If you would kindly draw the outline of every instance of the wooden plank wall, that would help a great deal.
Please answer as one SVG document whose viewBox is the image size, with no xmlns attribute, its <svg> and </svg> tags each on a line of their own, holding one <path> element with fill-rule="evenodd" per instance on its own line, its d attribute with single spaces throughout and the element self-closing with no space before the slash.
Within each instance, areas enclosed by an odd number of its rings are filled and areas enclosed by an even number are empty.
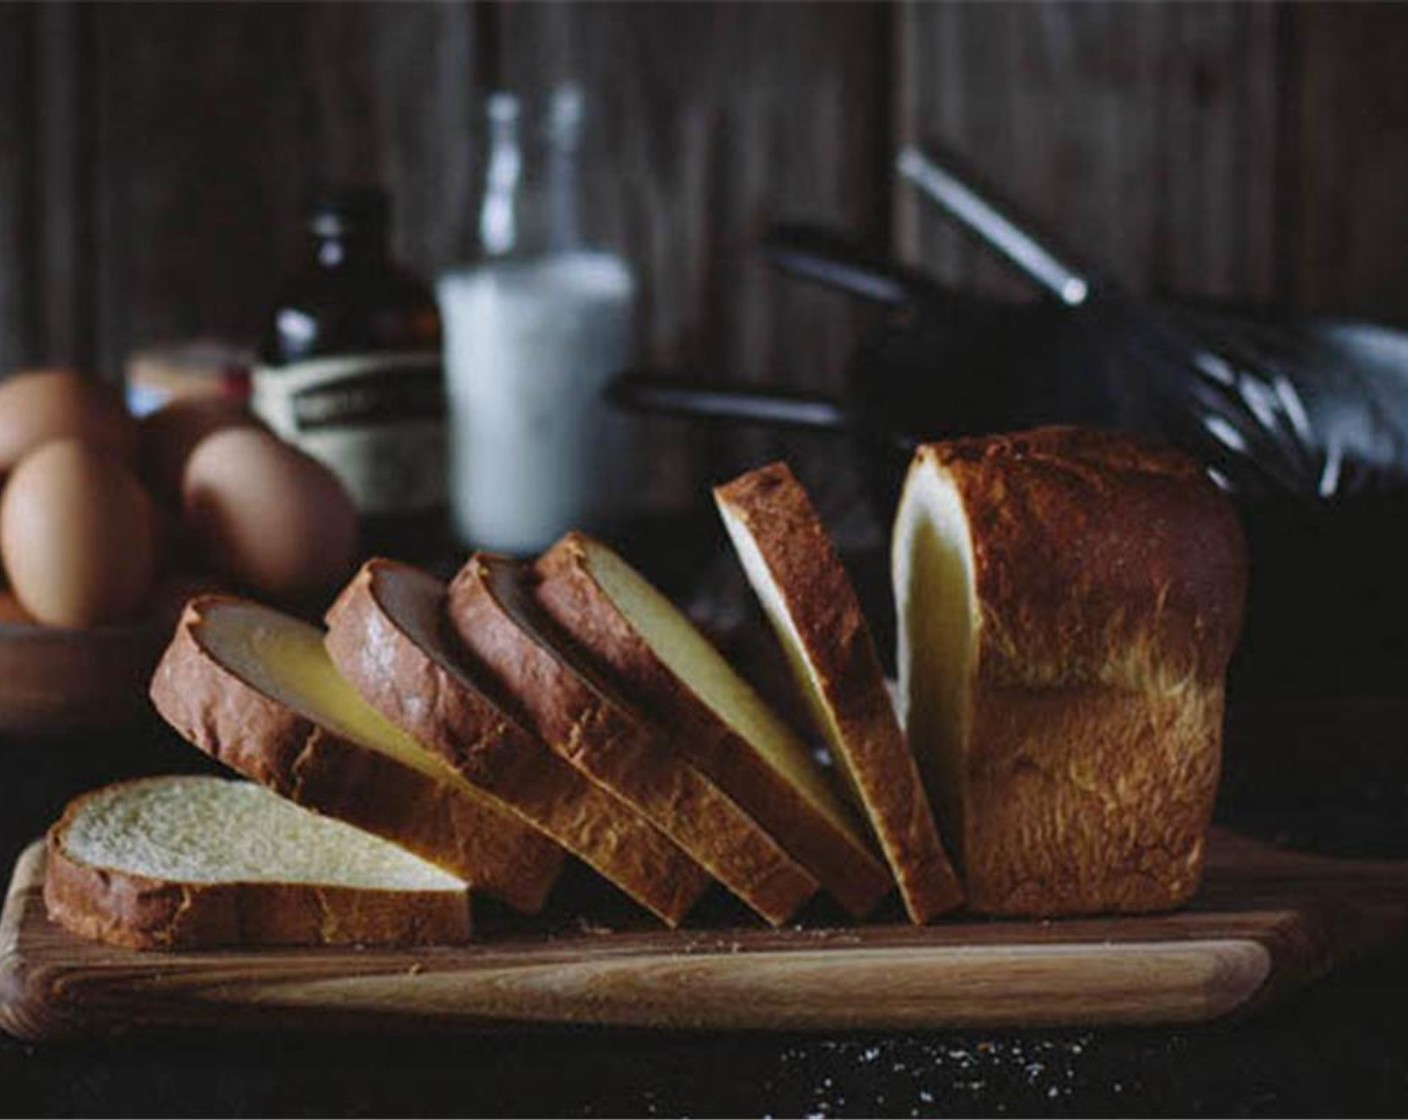
<svg viewBox="0 0 1408 1120">
<path fill-rule="evenodd" d="M 81 8 L 97 40 L 100 122 L 95 140 L 99 156 L 101 358 L 106 372 L 133 346 L 198 333 L 253 341 L 286 264 L 299 245 L 303 199 L 318 179 L 384 182 L 396 195 L 397 248 L 427 276 L 470 249 L 467 214 L 472 187 L 470 95 L 475 75 L 473 10 L 452 5 L 135 5 Z"/>
<path fill-rule="evenodd" d="M 0 306 L 0 357 L 6 366 L 31 360 L 35 331 L 30 293 L 32 283 L 27 273 L 34 256 L 25 230 L 32 201 L 28 196 L 29 183 L 28 166 L 32 163 L 30 126 L 32 81 L 26 62 L 32 10 L 16 6 L 0 7 L 0 208 Z"/>
<path fill-rule="evenodd" d="M 908 8 L 899 32 L 900 100 L 898 132 L 905 140 L 938 141 L 968 155 L 975 167 L 1073 245 L 1137 287 L 1269 300 L 1275 287 L 1279 57 L 1276 43 L 1285 12 L 1259 5 L 1120 5 L 1055 3 L 1028 7 L 917 4 Z M 1004 288 L 1005 274 L 981 251 L 961 241 L 907 189 L 897 197 L 897 241 L 910 255 L 958 283 Z"/>
<path fill-rule="evenodd" d="M 1299 71 L 1291 92 L 1296 98 L 1297 124 L 1286 153 L 1287 168 L 1294 168 L 1286 265 L 1288 290 L 1300 304 L 1408 321 L 1408 152 L 1408 75 L 1405 71 L 1405 47 L 1408 43 L 1408 6 L 1316 5 L 1296 9 Z"/>
<path fill-rule="evenodd" d="M 204 333 L 252 342 L 262 309 L 298 239 L 300 198 L 319 176 L 381 178 L 396 192 L 398 249 L 426 275 L 470 252 L 481 93 L 498 82 L 534 93 L 567 76 L 584 85 L 620 183 L 595 216 L 625 244 L 642 271 L 647 358 L 754 381 L 837 392 L 846 354 L 869 321 L 845 300 L 774 277 L 748 258 L 749 239 L 770 216 L 785 215 L 843 224 L 958 283 L 1014 291 L 1013 283 L 889 182 L 889 157 L 899 139 L 939 139 L 962 147 L 984 173 L 1138 287 L 1408 317 L 1408 92 L 1398 55 L 1408 36 L 1408 6 L 1186 4 L 511 4 L 84 5 L 0 6 L 0 371 L 44 361 L 76 362 L 114 377 L 132 346 Z M 779 450 L 792 454 L 843 503 L 850 484 L 817 438 L 725 440 L 664 422 L 653 427 L 651 479 L 662 501 L 697 493 L 704 479 Z"/>
</svg>

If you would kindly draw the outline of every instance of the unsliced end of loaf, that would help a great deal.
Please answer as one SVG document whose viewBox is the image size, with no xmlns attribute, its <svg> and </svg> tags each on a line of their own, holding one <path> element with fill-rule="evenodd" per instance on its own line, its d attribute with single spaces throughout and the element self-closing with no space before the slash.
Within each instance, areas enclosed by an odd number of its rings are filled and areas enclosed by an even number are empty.
<svg viewBox="0 0 1408 1120">
<path fill-rule="evenodd" d="M 1049 916 L 1170 909 L 1184 903 L 1197 888 L 1219 772 L 1225 669 L 1239 630 L 1246 577 L 1244 547 L 1235 514 L 1193 461 L 1175 452 L 1117 433 L 1058 428 L 922 447 L 910 469 L 895 524 L 893 559 L 900 634 L 899 669 L 910 740 L 976 911 L 1008 915 Z"/>
<path fill-rule="evenodd" d="M 209 777 L 143 778 L 106 787 L 76 798 L 48 834 L 45 900 L 52 919 L 79 935 L 135 949 L 188 949 L 224 946 L 457 943 L 470 937 L 468 885 L 396 846 L 346 824 L 300 809 L 253 783 Z"/>
</svg>

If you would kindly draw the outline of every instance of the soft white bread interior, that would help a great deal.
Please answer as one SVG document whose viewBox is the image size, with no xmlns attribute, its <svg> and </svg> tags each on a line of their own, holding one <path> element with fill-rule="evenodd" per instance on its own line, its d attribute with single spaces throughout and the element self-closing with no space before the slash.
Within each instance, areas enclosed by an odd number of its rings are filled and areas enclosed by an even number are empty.
<svg viewBox="0 0 1408 1120">
<path fill-rule="evenodd" d="M 850 580 L 804 489 L 784 463 L 776 463 L 751 472 L 714 491 L 718 507 L 741 564 L 781 644 L 821 736 L 873 828 L 913 921 L 923 923 L 962 903 L 962 888 L 944 851 L 920 777 L 895 714 L 872 639 Z"/>
<path fill-rule="evenodd" d="M 962 501 L 950 480 L 939 471 L 917 470 L 910 474 L 894 527 L 892 560 L 898 617 L 897 654 L 899 702 L 907 733 L 950 854 L 962 866 L 964 805 L 961 760 L 971 719 L 972 677 L 976 653 L 979 610 L 974 590 L 972 540 Z"/>
<path fill-rule="evenodd" d="M 52 918 L 83 935 L 136 947 L 189 947 L 231 944 L 416 943 L 463 940 L 470 933 L 467 884 L 420 858 L 350 825 L 306 811 L 253 783 L 201 776 L 169 776 L 123 782 L 76 798 L 49 834 L 46 898 Z"/>
<path fill-rule="evenodd" d="M 305 810 L 251 782 L 203 776 L 171 776 L 120 783 L 86 796 L 57 835 L 63 849 L 72 858 L 100 867 L 154 878 L 194 883 L 245 882 L 292 883 L 386 890 L 466 891 L 465 883 L 432 864 L 355 827 Z"/>
<path fill-rule="evenodd" d="M 190 603 L 152 680 L 151 697 L 161 715 L 193 743 L 237 771 L 297 803 L 348 822 L 398 844 L 527 913 L 540 909 L 561 865 L 561 849 L 486 792 L 466 781 L 448 762 L 383 717 L 338 672 L 324 647 L 322 630 L 270 608 L 223 596 L 202 596 Z"/>
<path fill-rule="evenodd" d="M 899 673 L 909 737 L 951 852 L 960 864 L 971 908 L 992 913 L 1050 915 L 1166 909 L 1184 903 L 1198 884 L 1219 770 L 1225 670 L 1240 631 L 1246 580 L 1245 546 L 1232 505 L 1188 457 L 1122 434 L 1058 428 L 924 446 L 909 471 L 893 532 L 893 572 L 899 624 Z"/>
<path fill-rule="evenodd" d="M 680 750 L 761 824 L 852 913 L 862 917 L 894 886 L 888 873 L 872 851 L 867 838 L 800 736 L 784 723 L 679 609 L 612 549 L 583 533 L 570 533 L 539 559 L 535 567 L 537 600 L 600 669 L 611 674 L 628 698 L 658 723 L 676 729 Z"/>
<path fill-rule="evenodd" d="M 492 794 L 672 926 L 677 924 L 712 882 L 702 869 L 645 818 L 558 755 L 482 690 L 466 670 L 444 625 L 445 585 L 424 571 L 393 561 L 375 558 L 364 564 L 328 613 L 325 645 L 342 675 L 385 717 L 444 758 L 467 780 Z"/>
</svg>

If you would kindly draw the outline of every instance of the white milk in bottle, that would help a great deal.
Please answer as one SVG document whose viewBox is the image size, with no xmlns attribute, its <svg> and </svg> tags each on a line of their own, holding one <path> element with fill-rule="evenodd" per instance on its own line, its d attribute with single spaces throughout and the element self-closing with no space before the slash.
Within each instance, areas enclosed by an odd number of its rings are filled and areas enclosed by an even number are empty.
<svg viewBox="0 0 1408 1120">
<path fill-rule="evenodd" d="M 636 284 L 623 259 L 609 252 L 577 250 L 493 261 L 443 274 L 438 285 L 447 359 L 452 511 L 457 533 L 467 544 L 522 555 L 541 551 L 569 528 L 597 528 L 621 510 L 622 487 L 628 486 L 628 421 L 612 412 L 601 396 L 609 378 L 630 363 Z"/>
</svg>

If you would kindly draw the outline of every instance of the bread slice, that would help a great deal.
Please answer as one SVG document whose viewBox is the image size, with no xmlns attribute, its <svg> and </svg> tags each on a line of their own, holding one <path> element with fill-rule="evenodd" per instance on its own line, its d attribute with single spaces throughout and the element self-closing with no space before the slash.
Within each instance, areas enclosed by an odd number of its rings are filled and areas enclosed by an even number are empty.
<svg viewBox="0 0 1408 1120">
<path fill-rule="evenodd" d="M 786 854 L 757 823 L 673 748 L 671 733 L 648 723 L 616 696 L 611 686 L 591 672 L 534 602 L 522 566 L 504 559 L 476 554 L 460 571 L 450 587 L 447 616 L 474 669 L 507 707 L 527 723 L 553 749 L 639 811 L 730 890 L 772 924 L 784 923 L 817 890 L 817 881 Z"/>
<path fill-rule="evenodd" d="M 694 765 L 745 810 L 855 917 L 865 916 L 894 885 L 890 874 L 869 848 L 868 839 L 798 736 L 787 726 L 670 601 L 611 549 L 585 534 L 569 533 L 536 562 L 534 593 L 538 604 L 573 640 L 595 670 L 616 682 L 626 699 L 658 724 L 675 730 L 674 744 Z"/>
<path fill-rule="evenodd" d="M 930 806 L 889 697 L 874 644 L 847 575 L 805 491 L 784 463 L 776 463 L 751 472 L 714 491 L 720 513 L 750 582 L 786 652 L 793 673 L 838 766 L 865 811 L 894 874 L 909 916 L 919 924 L 961 904 L 963 892 L 941 844 Z"/>
<path fill-rule="evenodd" d="M 646 819 L 560 757 L 479 689 L 460 664 L 442 623 L 446 586 L 422 570 L 388 560 L 373 559 L 363 566 L 330 609 L 325 645 L 339 671 L 380 714 L 448 761 L 468 781 L 489 792 L 561 844 L 671 926 L 675 926 L 712 882 L 706 873 Z"/>
<path fill-rule="evenodd" d="M 562 850 L 490 796 L 465 781 L 448 763 L 383 718 L 337 673 L 324 648 L 322 630 L 269 608 L 225 596 L 200 596 L 189 603 L 151 682 L 151 697 L 158 711 L 177 731 L 214 758 L 302 806 L 345 821 L 398 844 L 523 912 L 534 912 L 542 906 L 561 865 Z"/>
<path fill-rule="evenodd" d="M 1240 630 L 1246 582 L 1245 548 L 1234 509 L 1190 458 L 1122 434 L 1060 428 L 923 446 L 911 465 L 894 528 L 893 571 L 899 616 L 899 672 L 911 743 L 963 874 L 972 908 L 998 914 L 1051 915 L 1166 909 L 1182 904 L 1197 886 L 1220 765 L 1224 673 Z"/>
<path fill-rule="evenodd" d="M 77 934 L 128 948 L 189 949 L 221 946 L 387 944 L 418 945 L 467 941 L 470 931 L 468 884 L 387 842 L 344 823 L 306 812 L 253 783 L 209 777 L 170 776 L 122 782 L 86 794 L 72 801 L 48 835 L 44 894 L 50 918 Z"/>
</svg>

